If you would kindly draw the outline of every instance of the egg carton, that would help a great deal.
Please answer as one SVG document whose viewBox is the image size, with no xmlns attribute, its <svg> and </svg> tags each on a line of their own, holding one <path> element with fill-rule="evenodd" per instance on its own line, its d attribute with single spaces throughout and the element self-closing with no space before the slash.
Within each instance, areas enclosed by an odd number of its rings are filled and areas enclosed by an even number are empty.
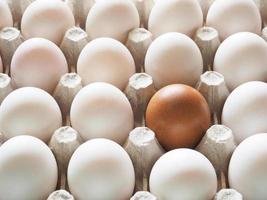
<svg viewBox="0 0 267 200">
<path fill-rule="evenodd" d="M 147 192 L 148 188 L 148 179 L 151 168 L 157 159 L 164 154 L 164 150 L 159 144 L 153 131 L 145 127 L 144 116 L 148 102 L 156 91 L 154 87 L 152 77 L 144 72 L 134 74 L 129 80 L 129 84 L 124 91 L 131 104 L 134 112 L 135 128 L 130 134 L 128 139 L 124 147 L 132 159 L 136 173 L 136 190 L 145 192 L 139 192 L 131 199 L 157 199 L 153 195 Z M 206 99 L 212 112 L 215 125 L 210 128 L 197 148 L 197 150 L 206 155 L 213 164 L 217 172 L 219 179 L 219 188 L 227 188 L 227 183 L 226 178 L 227 164 L 235 147 L 233 136 L 231 130 L 222 125 L 218 125 L 220 115 L 223 104 L 229 93 L 225 85 L 223 76 L 217 72 L 207 71 L 200 78 L 200 80 L 196 87 L 203 95 Z M 67 188 L 66 177 L 66 171 L 69 159 L 75 150 L 82 142 L 80 136 L 74 129 L 70 127 L 69 117 L 70 107 L 74 97 L 82 87 L 81 77 L 74 72 L 63 75 L 54 92 L 54 97 L 60 106 L 66 126 L 56 130 L 51 139 L 49 145 L 56 157 L 61 174 L 60 183 L 60 188 Z M 68 30 L 62 42 L 61 47 L 67 58 L 69 65 L 74 70 L 79 53 L 87 42 L 87 37 L 84 31 L 77 27 Z M 141 27 L 130 32 L 127 45 L 132 52 L 137 64 L 137 70 L 143 71 L 143 64 L 146 49 L 152 41 L 152 37 L 151 33 Z M 218 41 L 218 36 L 215 29 L 207 27 L 199 29 L 196 41 L 206 55 L 207 68 L 211 67 L 211 61 L 216 49 Z M 0 45 L 1 49 L 7 49 L 5 58 L 11 58 L 16 48 L 22 41 L 22 37 L 16 28 L 4 28 L 0 33 Z M 2 100 L 12 91 L 11 80 L 7 74 L 0 74 L 1 80 L 0 100 Z M 59 190 L 50 195 L 49 199 L 56 199 L 61 198 L 72 199 L 73 197 L 64 190 Z M 216 198 L 221 200 L 221 196 L 238 196 L 234 199 L 240 199 L 239 195 L 235 190 L 224 189 L 218 193 Z M 213 39 L 206 41 L 205 37 Z M 4 62 L 9 64 L 11 60 Z M 205 48 L 212 46 L 216 48 Z M 214 45 L 210 44 L 217 43 Z"/>
<path fill-rule="evenodd" d="M 134 113 L 135 129 L 130 132 L 124 147 L 133 162 L 136 174 L 135 193 L 131 200 L 155 200 L 158 198 L 149 192 L 149 175 L 153 165 L 159 157 L 166 152 L 160 145 L 155 136 L 154 132 L 145 126 L 145 121 L 144 116 L 149 101 L 156 91 L 152 77 L 144 72 L 144 59 L 147 50 L 152 41 L 152 35 L 146 28 L 136 28 L 129 33 L 126 44 L 132 55 L 135 61 L 137 73 L 130 78 L 127 86 L 124 92 L 128 99 L 132 107 Z M 204 73 L 200 76 L 199 81 L 195 88 L 205 97 L 211 111 L 213 124 L 208 130 L 196 149 L 208 158 L 215 168 L 218 179 L 218 192 L 214 198 L 216 200 L 241 200 L 242 196 L 238 191 L 229 188 L 227 177 L 228 164 L 232 154 L 236 147 L 232 131 L 227 127 L 220 124 L 221 120 L 220 117 L 224 103 L 229 94 L 224 78 L 221 74 L 212 70 L 212 66 L 215 53 L 220 43 L 219 36 L 217 30 L 211 27 L 202 27 L 196 32 L 195 41 L 199 48 L 202 54 L 204 65 Z M 64 126 L 55 131 L 49 143 L 49 146 L 55 155 L 58 165 L 60 176 L 58 186 L 58 190 L 52 193 L 47 200 L 74 200 L 74 198 L 68 191 L 68 187 L 66 176 L 68 163 L 73 153 L 83 141 L 78 132 L 71 127 L 69 116 L 71 104 L 75 96 L 83 86 L 81 77 L 76 72 L 76 64 L 80 53 L 83 48 L 89 41 L 87 33 L 82 29 L 85 25 L 86 14 L 96 0 L 88 0 L 89 4 L 84 4 L 84 1 L 70 0 L 65 0 L 71 8 L 75 17 L 77 27 L 73 27 L 67 31 L 60 45 L 60 47 L 67 60 L 70 72 L 62 76 L 53 94 L 61 110 L 64 121 Z M 21 17 L 25 9 L 34 0 L 9 0 L 9 2 L 15 22 L 13 27 L 9 27 L 3 28 L 0 32 L 0 52 L 2 56 L 5 73 L 0 74 L 0 103 L 13 89 L 9 75 L 11 59 L 16 49 L 24 40 L 19 30 Z M 134 0 L 139 12 L 142 27 L 147 27 L 148 17 L 153 4 L 157 0 Z M 199 0 L 201 4 L 203 11 L 208 9 L 213 0 Z M 258 3 L 263 1 L 255 0 L 262 12 L 262 19 L 265 9 L 264 3 Z M 267 41 L 267 28 L 262 29 L 262 37 Z M 0 132 L 0 144 L 4 142 L 4 137 Z"/>
<path fill-rule="evenodd" d="M 136 180 L 135 186 L 135 190 L 138 191 L 132 198 L 132 200 L 139 200 L 146 199 L 157 200 L 155 196 L 148 192 L 149 188 L 149 175 L 152 167 L 159 157 L 165 153 L 165 151 L 158 142 L 153 131 L 143 125 L 145 125 L 144 116 L 147 104 L 155 92 L 151 76 L 145 73 L 136 73 L 130 79 L 127 87 L 125 93 L 131 104 L 134 112 L 135 122 L 135 129 L 130 132 L 128 139 L 124 146 L 124 148 L 132 160 L 136 172 L 135 176 Z M 218 179 L 218 188 L 221 189 L 218 193 L 215 199 L 218 200 L 226 198 L 236 200 L 242 199 L 241 195 L 236 191 L 232 189 L 228 189 L 227 178 L 227 170 L 229 161 L 236 146 L 231 129 L 219 124 L 221 111 L 224 102 L 229 94 L 222 75 L 216 72 L 210 71 L 206 71 L 201 77 L 199 82 L 196 87 L 203 95 L 206 99 L 212 112 L 213 120 L 214 125 L 210 127 L 200 143 L 196 149 L 207 157 L 215 167 Z M 77 131 L 70 127 L 66 126 L 59 129 L 54 133 L 49 144 L 57 159 L 59 167 L 61 171 L 61 177 L 60 182 L 61 188 L 67 188 L 66 177 L 66 170 L 70 157 L 75 150 L 82 142 Z M 59 83 L 54 96 L 64 112 L 65 109 L 66 124 L 68 122 L 68 116 L 71 101 L 68 99 L 73 99 L 75 95 L 81 87 L 81 80 L 76 73 L 64 75 Z M 62 196 L 66 196 L 66 190 L 59 190 L 50 195 L 50 199 L 56 199 Z M 69 193 L 67 199 L 72 199 Z M 67 106 L 65 102 L 70 102 Z"/>
</svg>

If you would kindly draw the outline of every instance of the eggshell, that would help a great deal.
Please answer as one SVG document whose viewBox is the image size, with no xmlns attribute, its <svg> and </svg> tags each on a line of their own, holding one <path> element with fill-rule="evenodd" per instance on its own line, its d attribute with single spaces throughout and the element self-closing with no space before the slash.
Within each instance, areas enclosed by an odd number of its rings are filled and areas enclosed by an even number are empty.
<svg viewBox="0 0 267 200">
<path fill-rule="evenodd" d="M 36 0 L 28 6 L 24 13 L 22 17 L 21 25 L 21 29 L 23 36 L 27 39 L 34 37 L 41 37 L 50 40 L 58 45 L 60 44 L 66 31 L 75 25 L 74 17 L 70 9 L 64 1 L 58 0 Z"/>
<path fill-rule="evenodd" d="M 86 22 L 86 31 L 91 39 L 102 37 L 110 37 L 125 43 L 129 32 L 133 29 L 139 27 L 140 22 L 139 15 L 137 9 L 133 3 L 129 0 L 107 0 L 109 1 L 101 0 L 103 1 L 97 0 L 90 10 Z"/>
<path fill-rule="evenodd" d="M 12 58 L 11 65 L 11 76 L 13 83 L 16 87 L 20 87 L 31 86 L 38 87 L 45 90 L 50 93 L 52 93 L 59 81 L 62 75 L 68 72 L 68 67 L 67 62 L 61 50 L 55 44 L 48 40 L 40 38 L 34 38 L 27 40 L 20 45 L 15 52 Z"/>
<path fill-rule="evenodd" d="M 9 140 L 3 144 L 0 148 L 0 198 L 4 200 L 29 200 L 46 199 L 50 193 L 54 191 L 56 187 L 57 183 L 58 174 L 57 169 L 57 164 L 55 159 L 51 151 L 45 143 L 36 138 L 29 136 L 18 136 Z"/>
<path fill-rule="evenodd" d="M 195 33 L 198 28 L 202 26 L 203 22 L 203 16 L 201 8 L 198 0 L 158 0 L 155 4 L 151 11 L 149 18 L 148 25 L 148 30 L 152 33 L 155 38 L 165 33 L 170 32 L 180 32 L 192 37 Z"/>
<path fill-rule="evenodd" d="M 266 191 L 267 183 L 267 145 L 266 147 L 267 140 L 267 136 L 266 132 L 261 134 L 257 134 L 250 137 L 244 140 L 235 150 L 230 161 L 228 173 L 229 183 L 231 188 L 235 189 L 242 194 L 244 199 L 253 200 L 261 200 L 266 199 L 267 195 L 267 189 Z"/>
<path fill-rule="evenodd" d="M 7 3 L 5 2 L 7 1 L 1 0 L 0 3 L 0 30 L 4 28 L 5 27 L 12 27 L 13 25 L 13 20 L 11 12 Z"/>
<path fill-rule="evenodd" d="M 210 124 L 210 113 L 208 105 L 205 99 L 198 91 L 191 87 L 185 85 L 179 84 L 173 84 L 165 87 L 158 91 L 151 99 L 148 105 L 146 112 L 146 126 L 154 131 L 158 140 L 163 147 L 168 150 L 184 147 L 194 148 L 199 142 L 208 128 Z"/>
<path fill-rule="evenodd" d="M 240 32 L 252 32 L 257 34 L 261 34 L 261 18 L 260 13 L 256 5 L 253 0 L 216 0 L 210 7 L 208 12 L 206 21 L 206 25 L 215 28 L 219 33 L 221 41 L 225 39 L 229 36 L 235 33 Z"/>
<path fill-rule="evenodd" d="M 124 94 L 120 90 L 113 86 L 109 84 L 101 82 L 90 84 L 82 89 L 80 91 L 75 97 L 72 104 L 70 114 L 71 123 L 73 128 L 77 130 L 85 140 L 96 138 L 105 138 L 113 140 L 118 143 L 123 144 L 127 138 L 130 131 L 132 130 L 134 122 L 133 113 L 131 106 L 128 100 Z"/>
<path fill-rule="evenodd" d="M 54 99 L 46 92 L 38 88 L 30 87 L 25 87 L 13 91 L 4 99 L 0 107 L 0 132 L 4 134 L 5 138 L 10 138 L 19 135 L 25 134 L 34 136 L 46 142 L 49 140 L 54 131 L 62 125 L 62 121 L 61 114 L 59 107 Z"/>
<path fill-rule="evenodd" d="M 187 149 L 177 149 L 166 153 L 156 162 L 152 169 L 150 176 L 150 190 L 157 198 L 162 199 L 175 200 L 179 199 L 186 200 L 205 200 L 212 199 L 216 193 L 217 187 L 217 179 L 215 171 L 212 165 L 208 159 L 203 155 L 195 150 Z"/>
<path fill-rule="evenodd" d="M 152 76 L 156 88 L 161 88 L 168 85 L 176 83 L 181 83 L 186 84 L 191 86 L 195 86 L 203 70 L 203 62 L 200 50 L 199 49 L 192 39 L 181 33 L 173 33 L 167 33 L 161 36 L 154 40 L 148 49 L 145 59 L 145 71 Z"/>
<path fill-rule="evenodd" d="M 259 36 L 255 34 L 247 32 L 241 32 L 233 35 L 226 39 L 219 47 L 216 53 L 214 60 L 214 70 L 219 72 L 224 76 L 227 86 L 231 90 L 232 90 L 241 84 L 250 81 L 267 81 L 267 43 Z"/>
<path fill-rule="evenodd" d="M 99 38 L 92 41 L 85 46 L 80 55 L 78 59 L 77 66 L 77 72 L 82 78 L 83 86 L 93 82 L 98 82 L 98 81 L 110 83 L 122 90 L 124 90 L 128 83 L 129 78 L 135 73 L 135 65 L 134 60 L 131 54 L 127 48 L 120 42 L 110 38 Z"/>
<path fill-rule="evenodd" d="M 236 142 L 239 143 L 243 141 L 246 138 L 254 134 L 262 132 L 267 132 L 267 125 L 266 121 L 267 111 L 267 84 L 263 82 L 255 81 L 251 82 L 245 83 L 238 87 L 230 94 L 225 103 L 223 108 L 222 115 L 222 123 L 231 129 L 232 129 Z"/>
<path fill-rule="evenodd" d="M 105 139 L 93 139 L 83 144 L 76 150 L 71 158 L 68 169 L 68 181 L 71 193 L 78 199 L 94 199 L 123 200 L 130 199 L 133 192 L 135 181 L 135 177 L 133 165 L 126 151 L 119 145 L 112 141 Z"/>
</svg>

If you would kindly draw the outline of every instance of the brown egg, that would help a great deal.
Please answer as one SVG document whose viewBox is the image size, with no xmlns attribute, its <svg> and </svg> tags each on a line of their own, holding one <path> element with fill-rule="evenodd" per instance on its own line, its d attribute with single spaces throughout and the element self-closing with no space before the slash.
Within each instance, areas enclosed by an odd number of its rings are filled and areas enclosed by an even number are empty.
<svg viewBox="0 0 267 200">
<path fill-rule="evenodd" d="M 208 105 L 206 101 L 202 95 L 196 90 L 192 87 L 181 84 L 174 84 L 165 87 L 159 90 L 151 99 L 148 105 L 146 112 L 146 125 L 156 133 L 157 138 L 162 146 L 167 150 L 178 148 L 194 148 L 199 142 L 208 128 L 210 124 L 210 113 Z"/>
</svg>

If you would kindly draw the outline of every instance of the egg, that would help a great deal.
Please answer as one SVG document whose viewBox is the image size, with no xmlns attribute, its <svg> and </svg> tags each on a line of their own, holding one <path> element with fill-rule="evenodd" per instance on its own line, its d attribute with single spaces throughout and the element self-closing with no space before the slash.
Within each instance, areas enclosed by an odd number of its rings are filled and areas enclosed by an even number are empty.
<svg viewBox="0 0 267 200">
<path fill-rule="evenodd" d="M 228 89 L 232 91 L 234 89 L 241 84 L 250 81 L 267 81 L 267 43 L 259 36 L 255 34 L 247 32 L 240 32 L 242 33 L 237 33 L 227 38 L 219 47 L 216 53 L 214 60 L 214 70 L 220 73 L 224 76 Z"/>
<path fill-rule="evenodd" d="M 225 39 L 229 36 L 235 33 L 242 32 L 252 32 L 257 34 L 261 34 L 261 25 L 262 25 L 260 13 L 256 5 L 253 0 L 216 0 L 210 7 L 207 15 L 206 24 L 208 26 L 210 26 L 218 30 L 221 41 Z"/>
<path fill-rule="evenodd" d="M 77 64 L 77 73 L 81 76 L 83 85 L 86 85 L 93 82 L 106 82 L 112 84 L 122 90 L 124 90 L 128 83 L 129 78 L 135 73 L 135 65 L 134 60 L 130 52 L 123 44 L 116 40 L 111 38 L 99 38 L 92 41 L 86 45 L 80 54 Z"/>
<path fill-rule="evenodd" d="M 217 179 L 215 171 L 211 163 L 205 156 L 198 152 L 194 150 L 182 148 L 183 149 L 176 149 L 166 153 L 156 162 L 152 169 L 149 180 L 150 184 L 150 190 L 157 198 L 162 199 L 174 200 L 178 199 L 189 200 L 205 200 L 212 199 L 216 193 L 217 187 Z"/>
<path fill-rule="evenodd" d="M 74 153 L 70 160 L 68 168 L 68 182 L 71 193 L 78 199 L 94 199 L 123 200 L 130 199 L 133 192 L 135 181 L 135 175 L 133 165 L 128 154 L 126 152 L 121 146 L 114 142 L 106 139 L 93 139 L 82 144 Z"/>
<path fill-rule="evenodd" d="M 148 30 L 152 33 L 154 38 L 155 38 L 165 33 L 170 32 L 178 32 L 186 34 L 190 37 L 194 36 L 197 29 L 203 25 L 203 16 L 201 8 L 198 0 L 158 0 L 153 7 L 149 16 L 148 25 Z"/>
<path fill-rule="evenodd" d="M 223 108 L 222 115 L 222 123 L 228 127 L 232 130 L 236 141 L 238 143 L 242 142 L 244 139 L 254 134 L 262 132 L 267 132 L 267 125 L 266 121 L 267 109 L 267 84 L 263 82 L 255 81 L 245 83 L 236 88 L 229 96 L 226 101 Z"/>
<path fill-rule="evenodd" d="M 62 125 L 62 120 L 61 113 L 59 107 L 53 97 L 46 92 L 38 88 L 30 87 L 25 87 L 13 91 L 4 99 L 0 107 L 0 132 L 8 139 L 15 136 L 25 134 L 34 136 L 46 142 L 49 140 L 54 131 Z"/>
<path fill-rule="evenodd" d="M 205 132 L 209 128 L 210 122 L 210 113 L 208 105 L 206 101 L 202 95 L 196 90 L 192 87 L 181 84 L 174 84 L 165 87 L 159 90 L 151 99 L 148 105 L 146 112 L 146 126 L 154 131 L 158 140 L 163 147 L 167 150 L 184 147 L 193 148 L 199 143 Z"/>
<path fill-rule="evenodd" d="M 5 2 L 7 1 L 1 0 L 0 3 L 0 30 L 6 27 L 12 27 L 13 25 L 13 21 L 12 14 L 7 3 Z"/>
<path fill-rule="evenodd" d="M 140 21 L 138 11 L 134 4 L 131 0 L 107 0 L 109 1 L 101 0 L 103 1 L 98 0 L 92 7 L 89 12 L 87 17 L 86 24 L 86 31 L 88 34 L 89 38 L 93 39 L 101 37 L 110 37 L 120 41 L 124 43 L 127 40 L 128 34 L 132 29 L 139 27 Z"/>
<path fill-rule="evenodd" d="M 93 83 L 81 89 L 75 97 L 71 106 L 70 117 L 71 123 L 73 128 L 78 131 L 85 140 L 96 138 L 105 138 L 110 139 L 122 145 L 123 145 L 134 125 L 134 121 L 133 112 L 130 103 L 126 97 L 119 89 L 115 87 L 110 84 L 101 82 L 96 82 L 98 83 Z"/>
<path fill-rule="evenodd" d="M 17 136 L 5 142 L 0 148 L 0 199 L 13 200 L 29 200 L 46 199 L 50 193 L 54 191 L 56 187 L 57 183 L 58 174 L 57 169 L 57 164 L 52 152 L 46 144 L 35 137 L 29 136 Z"/>
<path fill-rule="evenodd" d="M 200 50 L 194 42 L 194 41 L 185 35 L 180 33 L 173 33 L 167 33 L 155 39 L 149 47 L 145 59 L 145 72 L 152 76 L 154 81 L 155 87 L 159 89 L 165 86 L 176 83 L 181 83 L 192 86 L 195 86 L 203 70 L 203 62 Z"/>
<path fill-rule="evenodd" d="M 22 17 L 21 26 L 22 35 L 27 39 L 34 37 L 41 37 L 50 40 L 58 45 L 60 44 L 66 31 L 75 25 L 75 21 L 72 12 L 66 3 L 60 0 L 36 0 L 28 6 L 24 13 Z"/>
<path fill-rule="evenodd" d="M 61 50 L 55 44 L 50 41 L 46 39 L 40 38 L 32 38 L 24 42 L 18 47 L 13 56 L 11 62 L 11 75 L 12 81 L 15 87 L 20 87 L 31 86 L 38 87 L 45 90 L 50 93 L 52 93 L 59 81 L 62 75 L 68 72 L 68 67 L 67 62 Z"/>
<path fill-rule="evenodd" d="M 235 150 L 230 161 L 228 173 L 229 184 L 231 188 L 235 189 L 241 193 L 244 199 L 262 200 L 266 199 L 267 193 L 266 186 L 267 188 L 267 145 L 266 147 L 267 139 L 267 133 L 262 133 L 251 136 L 243 141 Z"/>
</svg>

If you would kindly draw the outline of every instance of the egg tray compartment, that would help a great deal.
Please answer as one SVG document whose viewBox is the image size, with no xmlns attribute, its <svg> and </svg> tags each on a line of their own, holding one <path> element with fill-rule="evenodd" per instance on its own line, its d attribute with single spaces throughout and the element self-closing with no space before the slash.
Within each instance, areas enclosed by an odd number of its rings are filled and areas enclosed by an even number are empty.
<svg viewBox="0 0 267 200">
<path fill-rule="evenodd" d="M 132 198 L 132 200 L 140 200 L 144 199 L 155 200 L 158 198 L 148 192 L 148 178 L 152 167 L 156 160 L 165 152 L 158 142 L 153 131 L 145 127 L 144 115 L 147 105 L 150 99 L 156 91 L 154 87 L 152 77 L 146 73 L 142 73 L 145 53 L 152 40 L 152 34 L 144 28 L 137 28 L 129 33 L 128 39 L 126 45 L 131 52 L 135 60 L 137 73 L 130 78 L 128 85 L 124 91 L 131 104 L 134 114 L 136 128 L 129 134 L 129 137 L 124 147 L 132 159 L 135 168 L 136 176 L 136 181 L 135 190 L 138 191 Z M 210 27 L 201 27 L 196 34 L 195 41 L 199 47 L 203 57 L 205 73 L 201 75 L 199 82 L 195 88 L 204 96 L 208 103 L 211 111 L 213 124 L 208 130 L 196 149 L 205 155 L 212 163 L 215 168 L 218 179 L 218 192 L 215 198 L 217 200 L 226 199 L 239 200 L 243 197 L 236 191 L 232 189 L 225 189 L 228 187 L 227 178 L 227 171 L 229 160 L 236 146 L 233 136 L 232 131 L 228 128 L 220 124 L 221 111 L 224 103 L 229 93 L 224 81 L 224 77 L 219 73 L 211 71 L 214 55 L 220 43 L 217 31 Z M 58 189 L 62 189 L 52 193 L 48 199 L 52 200 L 57 199 L 75 199 L 67 192 L 68 188 L 66 180 L 66 169 L 70 158 L 75 149 L 82 143 L 80 136 L 70 125 L 69 118 L 70 105 L 74 97 L 82 87 L 81 79 L 79 75 L 75 73 L 76 64 L 80 52 L 89 40 L 85 31 L 78 27 L 75 27 L 68 30 L 65 35 L 60 47 L 66 57 L 71 73 L 63 75 L 55 90 L 53 95 L 61 109 L 66 126 L 56 130 L 51 139 L 49 145 L 56 157 L 60 174 Z M 18 46 L 23 42 L 23 38 L 17 28 L 11 27 L 6 27 L 0 31 L 0 50 L 5 68 L 5 74 L 0 74 L 0 102 L 12 91 L 11 81 L 9 75 L 9 67 L 12 56 Z M 267 39 L 267 31 L 263 28 L 263 38 Z M 5 141 L 0 133 L 0 141 Z"/>
</svg>

